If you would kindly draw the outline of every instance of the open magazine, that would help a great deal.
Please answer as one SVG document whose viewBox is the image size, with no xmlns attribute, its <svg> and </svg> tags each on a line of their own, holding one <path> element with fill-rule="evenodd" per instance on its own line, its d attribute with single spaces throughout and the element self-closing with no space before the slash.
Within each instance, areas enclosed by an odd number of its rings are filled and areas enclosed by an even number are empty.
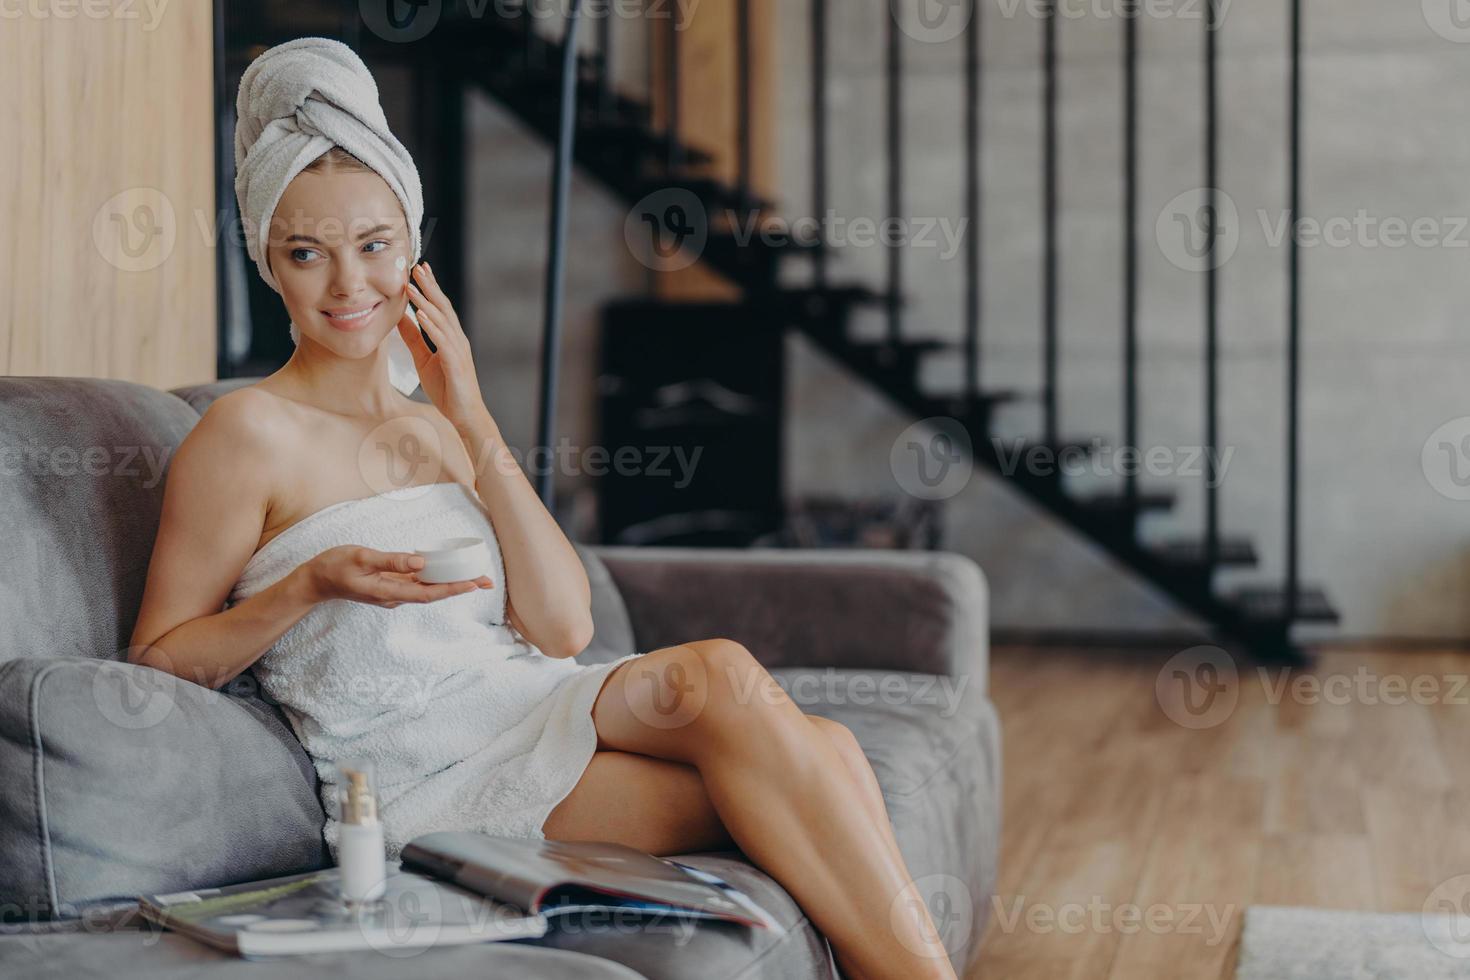
<svg viewBox="0 0 1470 980">
<path fill-rule="evenodd" d="M 494 900 L 545 917 L 607 908 L 681 917 L 715 919 L 784 932 L 778 922 L 743 893 L 716 876 L 681 862 L 656 857 L 628 846 L 602 842 L 571 842 L 490 836 L 482 833 L 445 831 L 423 835 L 410 841 L 401 852 L 402 868 L 447 881 Z"/>
<path fill-rule="evenodd" d="M 390 955 L 431 946 L 536 938 L 546 934 L 554 917 L 610 909 L 625 917 L 713 919 L 785 932 L 778 922 L 745 895 L 718 877 L 688 865 L 615 844 L 506 838 L 470 832 L 437 832 L 416 838 L 403 849 L 398 862 L 387 862 L 386 892 L 380 900 L 350 908 L 340 900 L 338 868 L 213 888 L 138 897 L 143 918 L 249 960 L 344 950 L 377 950 Z"/>
<path fill-rule="evenodd" d="M 335 868 L 222 887 L 139 897 L 139 912 L 145 919 L 219 949 L 252 959 L 349 950 L 377 950 L 390 955 L 431 946 L 541 937 L 548 927 L 545 919 L 423 875 L 404 872 L 391 860 L 386 867 L 385 893 L 379 900 L 349 908 L 340 898 L 339 871 Z"/>
</svg>

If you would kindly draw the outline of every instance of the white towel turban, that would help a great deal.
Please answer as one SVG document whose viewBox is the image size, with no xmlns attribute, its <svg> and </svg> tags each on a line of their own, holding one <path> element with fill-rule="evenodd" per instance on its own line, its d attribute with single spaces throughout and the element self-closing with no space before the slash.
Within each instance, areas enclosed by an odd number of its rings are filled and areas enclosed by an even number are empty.
<svg viewBox="0 0 1470 980">
<path fill-rule="evenodd" d="M 235 188 L 249 253 L 266 283 L 279 294 L 280 288 L 268 266 L 267 248 L 271 218 L 290 181 L 317 157 L 339 145 L 382 176 L 401 203 L 412 239 L 412 262 L 417 263 L 421 249 L 420 228 L 424 210 L 420 177 L 408 152 L 388 128 L 375 81 L 362 60 L 345 44 L 328 38 L 306 37 L 279 44 L 254 59 L 241 78 L 236 104 L 235 157 Z M 407 396 L 420 384 L 411 353 L 396 328 L 387 335 L 390 383 Z M 300 330 L 291 323 L 292 341 L 299 344 Z"/>
</svg>

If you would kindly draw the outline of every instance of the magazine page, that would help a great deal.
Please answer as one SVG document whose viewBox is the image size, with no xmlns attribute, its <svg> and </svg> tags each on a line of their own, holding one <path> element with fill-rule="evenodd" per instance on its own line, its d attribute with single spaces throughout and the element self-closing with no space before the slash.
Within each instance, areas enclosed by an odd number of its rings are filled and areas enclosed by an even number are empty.
<svg viewBox="0 0 1470 980">
<path fill-rule="evenodd" d="M 546 919 L 445 882 L 400 869 L 395 862 L 389 862 L 385 894 L 378 900 L 352 909 L 339 899 L 339 869 L 333 868 L 261 881 L 179 893 L 139 896 L 139 908 L 145 918 L 213 946 L 251 959 L 343 950 L 372 949 L 387 953 L 437 946 L 539 937 L 547 931 Z"/>
<path fill-rule="evenodd" d="M 779 930 L 777 922 L 741 892 L 715 876 L 620 844 L 601 842 L 573 842 L 499 837 L 473 832 L 438 832 L 417 837 L 402 850 L 403 867 L 451 880 L 464 887 L 533 912 L 555 914 L 558 905 L 565 911 L 595 907 L 664 908 Z"/>
</svg>

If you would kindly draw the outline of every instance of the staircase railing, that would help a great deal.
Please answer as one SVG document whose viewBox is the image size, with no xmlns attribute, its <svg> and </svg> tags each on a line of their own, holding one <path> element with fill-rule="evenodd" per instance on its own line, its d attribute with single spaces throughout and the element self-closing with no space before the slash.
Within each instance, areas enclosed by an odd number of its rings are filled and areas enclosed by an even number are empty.
<svg viewBox="0 0 1470 980">
<path fill-rule="evenodd" d="M 1220 0 L 1207 0 L 1201 20 L 1204 91 L 1200 120 L 1204 159 L 1201 282 L 1203 313 L 1203 526 L 1197 538 L 1148 545 L 1138 535 L 1143 514 L 1170 505 L 1172 496 L 1141 487 L 1137 467 L 1126 468 L 1117 494 L 1073 495 L 1056 474 L 1005 473 L 1037 501 L 1223 631 L 1266 652 L 1289 653 L 1294 622 L 1336 618 L 1323 593 L 1301 587 L 1299 513 L 1301 302 L 1299 252 L 1293 235 L 1287 246 L 1285 485 L 1284 581 L 1220 595 L 1216 574 L 1226 567 L 1254 565 L 1257 552 L 1248 540 L 1222 538 L 1220 332 L 1222 300 L 1220 273 L 1220 37 L 1223 27 Z M 962 161 L 965 193 L 955 207 L 968 219 L 959 346 L 914 340 L 905 329 L 907 275 L 903 245 L 888 243 L 881 288 L 832 283 L 839 248 L 825 239 L 813 248 L 779 248 L 758 257 L 759 240 L 741 244 L 721 240 L 721 229 L 711 221 L 704 259 L 741 285 L 750 300 L 774 308 L 899 404 L 919 415 L 951 415 L 968 427 L 977 460 L 1005 471 L 990 435 L 993 409 L 1016 395 L 982 391 L 983 306 L 980 222 L 984 205 L 981 43 L 987 5 L 971 0 L 962 33 L 964 101 L 956 159 Z M 662 160 L 650 157 L 620 189 L 632 200 L 660 187 L 691 188 L 716 209 L 744 213 L 760 208 L 752 189 L 751 6 L 749 0 L 702 7 L 702 16 L 728 16 L 736 67 L 729 89 L 736 106 L 736 181 L 731 189 L 689 177 L 714 148 L 690 146 L 683 136 L 681 5 L 668 3 L 664 43 Z M 1059 50 L 1060 18 L 1056 0 L 1038 0 L 1042 185 L 1040 284 L 1040 431 L 1032 442 L 1055 452 L 1071 445 L 1062 434 L 1060 385 L 1062 312 L 1060 109 L 1065 95 Z M 1122 33 L 1122 312 L 1121 443 L 1116 452 L 1141 450 L 1139 301 L 1141 292 L 1139 35 L 1144 21 L 1140 0 L 1123 0 Z M 905 216 L 905 34 L 902 19 L 925 0 L 882 0 L 887 12 L 883 35 L 884 209 L 889 220 Z M 829 0 L 807 0 L 810 26 L 810 189 L 816 227 L 823 228 L 829 205 L 831 146 L 831 25 L 835 12 Z M 1288 220 L 1299 214 L 1301 194 L 1301 1 L 1289 0 Z M 959 354 L 962 368 L 959 391 L 937 399 L 917 381 L 918 366 L 933 353 Z M 590 64 L 602 121 L 621 100 L 612 88 L 613 34 L 603 29 Z M 876 302 L 886 325 L 877 343 L 848 336 L 846 314 L 854 305 Z M 780 262 L 794 252 L 812 262 L 809 289 L 780 289 L 775 278 Z M 782 16 L 801 16 L 784 6 Z"/>
</svg>

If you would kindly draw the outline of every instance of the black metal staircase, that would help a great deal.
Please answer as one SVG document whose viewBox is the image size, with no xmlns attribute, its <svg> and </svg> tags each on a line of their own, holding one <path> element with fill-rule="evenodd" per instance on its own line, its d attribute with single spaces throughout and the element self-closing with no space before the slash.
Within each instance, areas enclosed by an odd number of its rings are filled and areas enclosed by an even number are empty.
<svg viewBox="0 0 1470 980">
<path fill-rule="evenodd" d="M 997 408 L 1027 398 L 1040 405 L 1042 425 L 1031 444 L 1057 451 L 1070 444 L 1059 432 L 1058 106 L 1060 87 L 1055 0 L 1043 0 L 1041 67 L 1044 169 L 1042 346 L 1043 382 L 1040 392 L 981 391 L 981 235 L 969 233 L 962 342 L 913 339 L 904 332 L 903 249 L 890 248 L 884 284 L 832 281 L 834 249 L 822 242 L 771 242 L 739 235 L 741 223 L 776 206 L 754 198 L 749 183 L 749 5 L 737 0 L 730 34 L 738 50 L 739 180 L 732 186 L 697 175 L 711 154 L 681 138 L 679 123 L 679 37 L 670 32 L 664 131 L 655 130 L 649 101 L 617 91 L 610 81 L 613 38 L 605 23 L 593 32 L 594 48 L 581 55 L 575 160 L 579 168 L 629 204 L 650 201 L 649 225 L 662 234 L 701 238 L 700 261 L 738 287 L 751 314 L 798 331 L 901 409 L 919 418 L 950 417 L 967 428 L 975 459 L 1218 631 L 1264 656 L 1293 657 L 1292 626 L 1305 621 L 1334 621 L 1337 616 L 1322 591 L 1299 584 L 1298 473 L 1299 311 L 1295 245 L 1289 257 L 1288 362 L 1285 582 L 1225 593 L 1218 584 L 1220 570 L 1255 566 L 1259 554 L 1251 541 L 1221 535 L 1217 480 L 1206 480 L 1204 525 L 1197 534 L 1154 544 L 1140 537 L 1141 518 L 1173 507 L 1173 495 L 1141 484 L 1131 471 L 1115 492 L 1083 494 L 1073 491 L 1060 474 L 1007 465 L 992 436 Z M 557 133 L 560 46 L 552 24 L 510 4 L 444 2 L 438 26 L 423 39 L 437 65 L 453 67 L 548 141 Z M 1138 15 L 1120 18 L 1123 40 L 1123 142 L 1124 368 L 1120 446 L 1139 447 Z M 830 0 L 805 0 L 811 20 L 812 201 L 817 216 L 827 213 L 828 122 L 827 109 Z M 971 229 L 979 229 L 981 205 L 980 45 L 984 5 L 976 1 L 964 37 L 964 211 Z M 887 211 L 903 213 L 903 37 L 890 0 L 872 0 L 887 9 L 886 73 Z M 1218 186 L 1218 0 L 1209 0 L 1203 41 L 1206 86 L 1202 113 L 1207 188 Z M 1216 270 L 1205 270 L 1205 457 L 1219 444 L 1218 315 L 1220 297 Z M 1299 192 L 1301 0 L 1293 0 L 1290 26 L 1290 215 L 1297 214 Z M 919 377 L 931 357 L 959 357 L 966 370 L 958 388 L 938 394 Z M 883 312 L 887 329 L 879 339 L 854 337 L 852 314 L 865 307 Z M 403 58 L 405 46 L 360 32 L 350 39 L 368 57 Z M 789 265 L 808 263 L 807 284 L 792 289 Z M 1208 221 L 1207 255 L 1214 256 L 1217 228 Z M 1077 451 L 1095 451 L 1096 441 L 1074 440 Z M 1137 0 L 1124 0 L 1124 7 L 1137 13 Z M 677 191 L 679 214 L 667 205 Z"/>
</svg>

